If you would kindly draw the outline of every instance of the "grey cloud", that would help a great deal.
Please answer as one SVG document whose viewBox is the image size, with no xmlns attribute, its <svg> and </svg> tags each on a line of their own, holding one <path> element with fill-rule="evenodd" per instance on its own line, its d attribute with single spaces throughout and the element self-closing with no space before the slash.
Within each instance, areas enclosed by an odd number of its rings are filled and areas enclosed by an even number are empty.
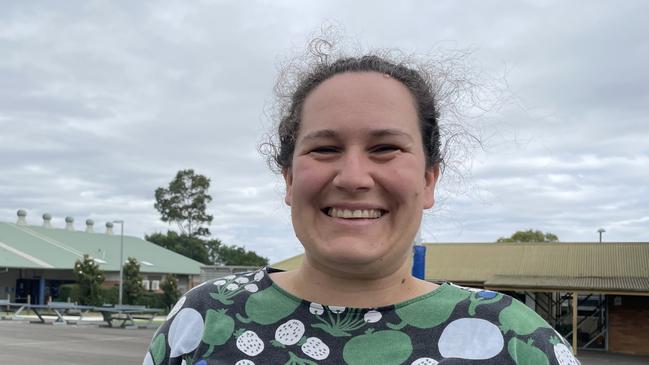
<svg viewBox="0 0 649 365">
<path fill-rule="evenodd" d="M 645 1 L 628 1 L 620 4 L 598 1 L 582 4 L 553 1 L 465 2 L 461 4 L 407 1 L 398 6 L 388 2 L 329 2 L 301 3 L 260 1 L 253 4 L 214 2 L 121 2 L 9 2 L 0 14 L 0 169 L 0 220 L 14 222 L 16 209 L 27 208 L 29 221 L 40 225 L 40 215 L 47 211 L 55 216 L 54 224 L 63 227 L 63 216 L 74 215 L 79 230 L 88 216 L 100 224 L 111 219 L 124 219 L 126 232 L 137 236 L 173 228 L 160 221 L 153 207 L 153 190 L 168 183 L 178 169 L 192 168 L 212 179 L 210 212 L 216 217 L 211 231 L 226 242 L 245 246 L 278 261 L 299 252 L 300 247 L 291 229 L 289 210 L 284 206 L 282 177 L 272 175 L 256 151 L 258 141 L 272 123 L 264 112 L 272 106 L 272 89 L 278 61 L 303 50 L 305 41 L 328 19 L 342 26 L 352 42 L 349 46 L 401 48 L 407 53 L 423 54 L 455 48 L 473 48 L 472 65 L 480 74 L 507 75 L 510 99 L 485 115 L 465 122 L 484 133 L 485 152 L 459 156 L 466 169 L 459 175 L 442 178 L 437 205 L 424 219 L 423 239 L 437 241 L 489 241 L 526 227 L 552 231 L 565 240 L 591 240 L 597 227 L 603 226 L 612 240 L 646 240 L 647 194 L 649 126 L 646 122 L 649 75 L 645 70 L 649 57 Z"/>
</svg>

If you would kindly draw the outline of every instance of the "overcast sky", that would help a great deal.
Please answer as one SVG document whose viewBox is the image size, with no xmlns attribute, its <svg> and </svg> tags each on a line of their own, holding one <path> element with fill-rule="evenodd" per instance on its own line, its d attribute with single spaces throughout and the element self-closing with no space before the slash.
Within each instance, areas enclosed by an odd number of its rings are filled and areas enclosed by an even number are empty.
<svg viewBox="0 0 649 365">
<path fill-rule="evenodd" d="M 461 178 L 450 172 L 443 177 L 436 207 L 425 215 L 422 240 L 429 242 L 489 242 L 520 229 L 532 228 L 556 233 L 562 241 L 594 241 L 601 226 L 606 241 L 649 241 L 649 30 L 647 1 L 272 1 L 55 1 L 1 1 L 0 22 L 0 221 L 15 222 L 17 209 L 28 210 L 28 223 L 40 225 L 43 212 L 53 214 L 53 226 L 64 227 L 64 216 L 74 216 L 77 230 L 82 230 L 87 217 L 97 221 L 95 229 L 103 232 L 106 220 L 124 219 L 126 234 L 140 236 L 173 228 L 160 221 L 154 206 L 154 189 L 167 184 L 179 169 L 192 168 L 212 179 L 212 234 L 229 244 L 242 245 L 276 261 L 302 252 L 290 226 L 289 210 L 283 204 L 283 182 L 269 171 L 256 146 L 273 123 L 264 112 L 271 107 L 278 62 L 299 52 L 323 23 L 333 23 L 348 38 L 365 49 L 392 47 L 420 55 L 456 49 L 472 50 L 465 63 L 484 80 L 501 80 L 491 91 L 505 95 L 484 114 L 469 113 L 464 126 L 479 134 L 485 148 L 455 154 Z"/>
</svg>

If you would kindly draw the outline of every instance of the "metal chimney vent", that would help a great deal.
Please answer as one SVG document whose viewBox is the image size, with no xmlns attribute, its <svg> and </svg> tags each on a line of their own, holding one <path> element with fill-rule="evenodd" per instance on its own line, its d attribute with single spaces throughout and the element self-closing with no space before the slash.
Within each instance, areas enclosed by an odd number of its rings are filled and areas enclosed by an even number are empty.
<svg viewBox="0 0 649 365">
<path fill-rule="evenodd" d="M 48 213 L 45 213 L 42 215 L 43 221 L 42 227 L 47 228 L 52 228 L 51 223 L 52 216 Z"/>
<path fill-rule="evenodd" d="M 74 231 L 74 218 L 70 216 L 67 216 L 65 219 L 66 225 L 65 229 L 70 231 Z"/>
<path fill-rule="evenodd" d="M 27 225 L 26 221 L 26 217 L 27 213 L 25 210 L 21 209 L 17 211 L 17 215 L 18 217 L 16 225 Z"/>
</svg>

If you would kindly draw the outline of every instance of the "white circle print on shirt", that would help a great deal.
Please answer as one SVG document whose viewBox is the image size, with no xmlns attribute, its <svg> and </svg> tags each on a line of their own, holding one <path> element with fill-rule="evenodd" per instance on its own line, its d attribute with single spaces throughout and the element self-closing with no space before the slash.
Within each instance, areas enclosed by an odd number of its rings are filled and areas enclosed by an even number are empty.
<svg viewBox="0 0 649 365">
<path fill-rule="evenodd" d="M 190 308 L 184 308 L 175 316 L 169 330 L 168 337 L 168 341 L 170 348 L 170 357 L 175 357 L 194 351 L 198 346 L 200 344 L 204 328 L 203 318 L 199 312 Z"/>
</svg>

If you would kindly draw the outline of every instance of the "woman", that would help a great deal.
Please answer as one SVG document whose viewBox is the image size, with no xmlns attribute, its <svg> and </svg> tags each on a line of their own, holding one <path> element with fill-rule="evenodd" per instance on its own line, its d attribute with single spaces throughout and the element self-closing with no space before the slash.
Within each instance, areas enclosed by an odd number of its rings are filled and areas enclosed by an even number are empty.
<svg viewBox="0 0 649 365">
<path fill-rule="evenodd" d="M 144 364 L 396 364 L 578 364 L 558 334 L 533 311 L 509 297 L 494 292 L 462 288 L 447 283 L 440 285 L 414 278 L 410 273 L 412 244 L 421 221 L 423 209 L 432 208 L 441 159 L 436 103 L 432 89 L 424 74 L 374 55 L 320 64 L 300 79 L 278 128 L 279 145 L 274 159 L 286 180 L 285 202 L 290 206 L 294 230 L 306 253 L 299 269 L 283 273 L 271 268 L 209 282 L 190 291 L 178 302 L 154 338 Z"/>
</svg>

